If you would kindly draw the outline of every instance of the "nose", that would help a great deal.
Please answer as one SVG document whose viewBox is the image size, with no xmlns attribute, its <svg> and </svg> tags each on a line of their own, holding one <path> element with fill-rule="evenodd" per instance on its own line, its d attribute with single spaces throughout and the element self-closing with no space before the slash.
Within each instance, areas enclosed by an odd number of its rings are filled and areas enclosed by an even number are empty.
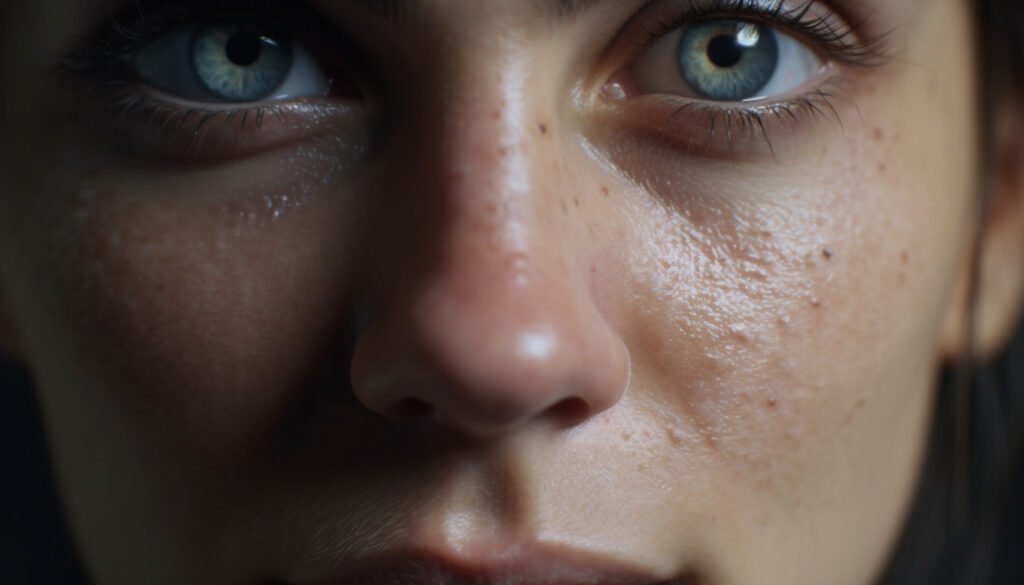
<svg viewBox="0 0 1024 585">
<path fill-rule="evenodd" d="M 482 97 L 476 84 L 472 99 L 449 100 L 421 139 L 431 144 L 410 147 L 404 159 L 409 170 L 400 183 L 411 224 L 388 237 L 389 266 L 397 267 L 389 273 L 385 303 L 376 303 L 369 323 L 356 345 L 352 366 L 352 384 L 356 397 L 369 409 L 394 421 L 427 421 L 477 436 L 494 436 L 540 421 L 566 426 L 575 426 L 618 403 L 630 378 L 628 351 L 595 302 L 585 220 L 566 212 L 562 200 L 572 200 L 578 186 L 568 179 L 553 126 L 540 129 L 524 92 L 511 82 Z"/>
</svg>

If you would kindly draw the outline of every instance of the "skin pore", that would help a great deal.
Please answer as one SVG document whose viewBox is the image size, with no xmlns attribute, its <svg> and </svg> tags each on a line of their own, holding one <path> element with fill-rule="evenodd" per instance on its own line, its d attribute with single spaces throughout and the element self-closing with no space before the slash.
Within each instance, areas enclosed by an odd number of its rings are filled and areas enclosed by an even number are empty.
<svg viewBox="0 0 1024 585">
<path fill-rule="evenodd" d="M 97 584 L 305 584 L 395 580 L 404 571 L 459 583 L 552 582 L 676 582 L 686 585 L 868 585 L 884 566 L 914 491 L 939 366 L 960 353 L 977 201 L 976 77 L 969 1 L 960 0 L 858 0 L 786 3 L 788 14 L 854 29 L 831 45 L 764 16 L 754 19 L 789 35 L 821 60 L 818 73 L 766 101 L 790 107 L 744 116 L 759 104 L 712 104 L 671 93 L 683 84 L 657 62 L 658 40 L 683 25 L 658 28 L 701 2 L 433 0 L 401 4 L 320 0 L 318 25 L 293 27 L 335 77 L 332 95 L 284 99 L 266 113 L 232 113 L 222 104 L 197 113 L 141 83 L 111 83 L 90 39 L 134 3 L 49 0 L 1 7 L 4 130 L 0 135 L 0 275 L 4 348 L 33 372 L 70 527 Z M 984 224 L 984 273 L 1007 276 L 982 290 L 979 347 L 996 352 L 1020 308 L 1024 205 L 1013 172 L 996 182 L 999 216 Z M 299 2 L 276 2 L 274 11 L 306 15 Z M 1016 132 L 1001 138 L 1000 152 L 1017 153 Z M 724 9 L 702 17 L 741 18 Z"/>
</svg>

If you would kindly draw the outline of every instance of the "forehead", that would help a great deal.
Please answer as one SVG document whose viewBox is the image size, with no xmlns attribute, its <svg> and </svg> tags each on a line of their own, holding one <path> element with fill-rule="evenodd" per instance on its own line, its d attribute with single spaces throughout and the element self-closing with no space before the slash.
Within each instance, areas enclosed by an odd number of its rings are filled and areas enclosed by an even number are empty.
<svg viewBox="0 0 1024 585">
<path fill-rule="evenodd" d="M 308 3 L 328 13 L 341 7 L 357 7 L 382 16 L 389 20 L 396 20 L 420 13 L 505 13 L 552 21 L 566 21 L 587 13 L 613 8 L 619 10 L 634 8 L 649 4 L 667 4 L 674 1 L 678 3 L 715 5 L 718 1 L 726 5 L 739 3 L 798 9 L 817 2 L 804 0 L 516 0 L 512 1 L 504 0 L 308 0 Z M 828 8 L 862 18 L 870 17 L 876 10 L 888 6 L 929 4 L 929 0 L 830 0 L 818 2 Z M 50 5 L 72 5 L 81 11 L 94 13 L 107 13 L 126 4 L 123 0 L 49 0 Z"/>
</svg>

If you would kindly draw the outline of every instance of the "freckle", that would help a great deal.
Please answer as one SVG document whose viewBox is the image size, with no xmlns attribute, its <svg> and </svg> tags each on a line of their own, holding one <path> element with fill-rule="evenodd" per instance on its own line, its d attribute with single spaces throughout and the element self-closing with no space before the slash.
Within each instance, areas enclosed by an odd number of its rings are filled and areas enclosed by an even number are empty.
<svg viewBox="0 0 1024 585">
<path fill-rule="evenodd" d="M 678 434 L 672 429 L 666 429 L 666 433 L 669 440 L 673 445 L 677 446 L 681 444 L 681 440 Z"/>
<path fill-rule="evenodd" d="M 827 260 L 831 260 L 834 256 L 834 251 L 830 248 L 825 248 L 822 252 L 823 257 Z"/>
<path fill-rule="evenodd" d="M 610 194 L 610 190 L 607 186 L 603 185 L 601 187 L 601 193 L 607 198 Z"/>
<path fill-rule="evenodd" d="M 580 201 L 578 197 L 574 197 L 574 203 L 575 207 L 579 208 L 580 206 Z"/>
<path fill-rule="evenodd" d="M 548 131 L 547 125 L 543 123 L 539 123 L 538 127 L 541 133 L 541 134 L 545 135 L 549 132 Z"/>
<path fill-rule="evenodd" d="M 909 263 L 910 258 L 910 254 L 908 250 L 904 250 L 901 254 L 901 263 L 905 265 Z"/>
<path fill-rule="evenodd" d="M 885 135 L 884 130 L 880 127 L 875 127 L 873 130 L 873 136 L 874 140 L 878 141 L 882 141 Z"/>
<path fill-rule="evenodd" d="M 776 409 L 778 404 L 777 405 L 777 400 L 774 398 L 769 398 L 766 403 L 768 408 L 772 410 Z"/>
<path fill-rule="evenodd" d="M 884 173 L 887 171 L 887 165 L 884 163 L 879 163 L 879 164 L 878 168 L 879 172 Z"/>
<path fill-rule="evenodd" d="M 492 113 L 492 118 L 496 120 L 500 119 L 501 117 L 501 111 L 499 110 L 494 110 Z"/>
<path fill-rule="evenodd" d="M 621 436 L 626 441 L 630 441 L 632 438 L 632 434 L 628 432 L 623 432 Z"/>
</svg>

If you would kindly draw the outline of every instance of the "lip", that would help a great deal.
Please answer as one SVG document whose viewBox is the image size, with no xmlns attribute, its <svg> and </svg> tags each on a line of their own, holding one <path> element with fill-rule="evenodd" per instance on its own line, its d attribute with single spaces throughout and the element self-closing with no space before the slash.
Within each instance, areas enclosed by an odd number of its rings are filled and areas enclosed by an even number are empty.
<svg viewBox="0 0 1024 585">
<path fill-rule="evenodd" d="M 472 555 L 459 555 L 427 550 L 388 553 L 348 569 L 298 581 L 288 581 L 285 585 L 701 585 L 701 581 L 693 576 L 679 576 L 668 578 L 593 552 L 562 547 L 516 546 L 510 548 L 474 551 Z"/>
</svg>

